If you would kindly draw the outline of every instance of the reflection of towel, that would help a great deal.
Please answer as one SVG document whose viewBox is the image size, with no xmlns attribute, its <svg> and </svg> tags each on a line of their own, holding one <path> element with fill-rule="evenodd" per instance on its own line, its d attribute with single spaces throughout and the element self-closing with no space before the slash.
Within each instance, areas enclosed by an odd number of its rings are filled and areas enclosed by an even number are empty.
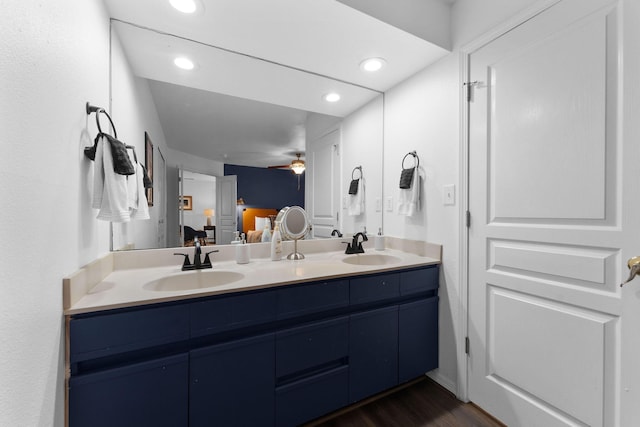
<svg viewBox="0 0 640 427">
<path fill-rule="evenodd" d="M 129 207 L 132 220 L 145 220 L 150 218 L 149 214 L 148 205 L 144 183 L 144 169 L 139 163 L 135 163 L 135 175 L 129 177 L 128 182 Z"/>
<path fill-rule="evenodd" d="M 358 186 L 356 194 L 349 195 L 348 208 L 348 216 L 356 216 L 360 215 L 364 212 L 365 208 L 364 191 L 364 179 L 360 178 L 358 181 Z"/>
<path fill-rule="evenodd" d="M 350 184 L 348 192 L 348 194 L 353 195 L 357 194 L 358 190 L 359 183 L 359 179 L 353 179 Z"/>
<path fill-rule="evenodd" d="M 411 187 L 407 189 L 400 189 L 400 192 L 398 204 L 398 215 L 412 216 L 420 211 L 420 174 L 416 167 L 412 177 Z"/>
<path fill-rule="evenodd" d="M 415 168 L 405 169 L 402 170 L 400 179 L 399 188 L 404 189 L 409 189 L 411 186 L 413 180 L 413 176 L 415 171 Z"/>
</svg>

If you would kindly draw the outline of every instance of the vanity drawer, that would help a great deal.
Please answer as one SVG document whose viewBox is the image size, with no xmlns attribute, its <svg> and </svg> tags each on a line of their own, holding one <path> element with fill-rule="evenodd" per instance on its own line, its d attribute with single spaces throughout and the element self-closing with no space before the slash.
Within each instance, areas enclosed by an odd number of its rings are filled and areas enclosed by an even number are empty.
<svg viewBox="0 0 640 427">
<path fill-rule="evenodd" d="M 84 317 L 80 316 L 72 318 L 70 322 L 70 359 L 71 363 L 83 361 L 141 349 L 188 339 L 189 335 L 189 313 L 188 308 L 185 304 L 144 309 L 138 309 L 110 314 L 101 314 Z"/>
<path fill-rule="evenodd" d="M 431 291 L 436 290 L 439 286 L 439 267 L 436 265 L 430 267 L 421 269 L 404 272 L 400 273 L 400 293 L 402 296 Z"/>
<path fill-rule="evenodd" d="M 283 319 L 315 313 L 348 306 L 349 302 L 349 282 L 346 280 L 331 281 L 308 284 L 293 285 L 278 289 L 277 313 L 279 319 Z"/>
<path fill-rule="evenodd" d="M 276 425 L 279 427 L 296 426 L 347 405 L 348 403 L 349 368 L 345 365 L 300 381 L 276 388 Z"/>
<path fill-rule="evenodd" d="M 348 317 L 344 316 L 338 318 L 309 324 L 277 332 L 276 337 L 276 377 L 280 378 L 292 374 L 335 362 L 348 356 L 348 336 L 349 332 Z"/>
<path fill-rule="evenodd" d="M 399 274 L 395 273 L 391 273 L 353 279 L 350 282 L 350 301 L 352 305 L 366 303 L 398 297 L 400 295 L 399 286 L 400 281 Z"/>
<path fill-rule="evenodd" d="M 195 337 L 261 324 L 275 320 L 277 295 L 275 291 L 269 290 L 254 293 L 240 294 L 220 297 L 205 301 L 192 303 L 190 308 L 191 328 L 191 336 Z"/>
</svg>

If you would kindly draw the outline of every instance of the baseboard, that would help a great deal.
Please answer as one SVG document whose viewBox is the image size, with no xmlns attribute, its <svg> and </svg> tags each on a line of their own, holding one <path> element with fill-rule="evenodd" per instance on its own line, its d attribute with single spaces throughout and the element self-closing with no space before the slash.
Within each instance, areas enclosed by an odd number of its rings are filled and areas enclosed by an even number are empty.
<svg viewBox="0 0 640 427">
<path fill-rule="evenodd" d="M 441 374 L 439 370 L 435 370 L 425 374 L 430 378 L 437 383 L 455 395 L 457 394 L 456 382 L 445 376 Z"/>
</svg>

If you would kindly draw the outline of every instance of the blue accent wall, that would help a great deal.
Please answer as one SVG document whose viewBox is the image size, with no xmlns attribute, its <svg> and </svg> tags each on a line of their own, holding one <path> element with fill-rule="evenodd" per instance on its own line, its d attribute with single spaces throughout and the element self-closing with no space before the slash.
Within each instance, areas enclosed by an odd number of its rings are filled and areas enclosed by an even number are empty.
<svg viewBox="0 0 640 427">
<path fill-rule="evenodd" d="M 237 175 L 237 198 L 244 198 L 245 206 L 238 206 L 238 229 L 242 231 L 242 208 L 271 208 L 279 210 L 286 206 L 300 206 L 304 208 L 305 192 L 305 174 L 300 175 L 300 187 L 298 191 L 298 178 L 290 170 L 261 168 L 228 164 L 224 164 L 224 176 Z"/>
</svg>

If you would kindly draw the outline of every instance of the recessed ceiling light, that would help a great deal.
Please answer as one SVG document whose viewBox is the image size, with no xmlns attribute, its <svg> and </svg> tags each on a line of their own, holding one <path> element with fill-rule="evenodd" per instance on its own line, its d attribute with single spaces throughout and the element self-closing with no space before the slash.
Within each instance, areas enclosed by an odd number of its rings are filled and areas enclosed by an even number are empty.
<svg viewBox="0 0 640 427">
<path fill-rule="evenodd" d="M 336 102 L 340 100 L 341 96 L 337 93 L 332 92 L 325 95 L 324 95 L 323 99 L 328 102 Z"/>
<path fill-rule="evenodd" d="M 360 63 L 360 67 L 364 70 L 370 72 L 374 72 L 380 70 L 386 63 L 386 61 L 382 58 L 368 58 Z"/>
<path fill-rule="evenodd" d="M 174 59 L 174 64 L 178 67 L 185 70 L 193 70 L 195 66 L 195 65 L 192 61 L 185 57 L 178 57 Z"/>
<path fill-rule="evenodd" d="M 170 4 L 176 9 L 181 12 L 186 13 L 194 13 L 197 9 L 197 5 L 195 1 L 193 0 L 169 0 Z"/>
</svg>

